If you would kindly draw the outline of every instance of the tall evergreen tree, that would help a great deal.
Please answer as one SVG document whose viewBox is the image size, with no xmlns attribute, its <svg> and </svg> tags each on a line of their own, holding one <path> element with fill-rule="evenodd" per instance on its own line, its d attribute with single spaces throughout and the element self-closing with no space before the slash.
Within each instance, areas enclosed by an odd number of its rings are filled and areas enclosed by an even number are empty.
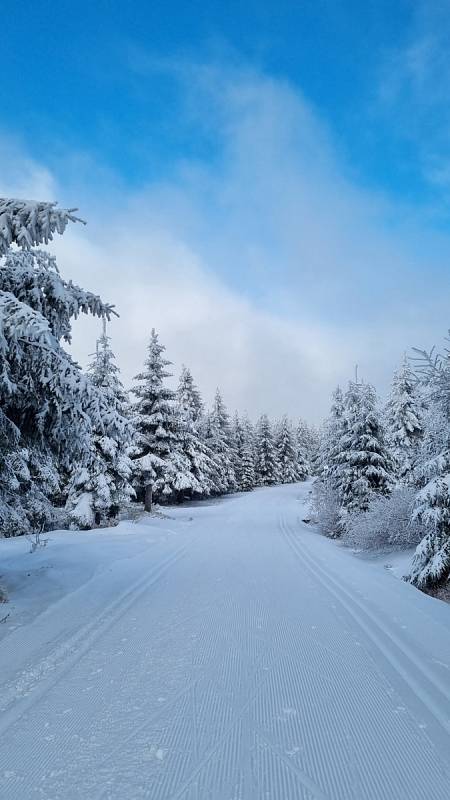
<svg viewBox="0 0 450 800">
<path fill-rule="evenodd" d="M 344 397 L 341 389 L 338 386 L 332 395 L 332 402 L 329 414 L 322 428 L 322 434 L 318 451 L 317 466 L 318 477 L 313 486 L 313 507 L 322 531 L 326 535 L 332 538 L 338 538 L 344 531 L 339 491 L 341 471 L 347 467 L 345 458 L 342 454 L 342 440 L 347 426 L 345 411 Z"/>
<path fill-rule="evenodd" d="M 349 512 L 367 511 L 372 496 L 388 494 L 391 483 L 391 460 L 384 442 L 383 433 L 376 407 L 376 395 L 372 385 L 350 382 L 345 398 L 346 429 L 340 441 L 341 450 L 337 458 L 337 475 L 338 490 L 342 506 Z"/>
<path fill-rule="evenodd" d="M 204 407 L 200 392 L 194 381 L 190 370 L 184 365 L 182 365 L 177 393 L 177 399 L 179 407 L 187 413 L 194 424 L 198 425 L 204 412 Z"/>
<path fill-rule="evenodd" d="M 242 491 L 242 457 L 244 437 L 243 427 L 237 411 L 236 410 L 232 420 L 231 429 L 232 455 L 236 487 L 238 491 Z"/>
<path fill-rule="evenodd" d="M 93 384 L 99 388 L 121 408 L 124 414 L 128 413 L 130 401 L 127 393 L 124 388 L 120 375 L 120 370 L 116 362 L 116 358 L 111 346 L 111 338 L 107 334 L 107 324 L 105 318 L 102 322 L 102 332 L 97 341 L 96 346 L 96 352 L 91 355 L 91 361 L 88 367 L 87 372 Z"/>
<path fill-rule="evenodd" d="M 234 491 L 238 488 L 235 472 L 235 456 L 233 446 L 233 441 L 228 411 L 223 400 L 219 389 L 217 389 L 215 395 L 212 409 L 207 416 L 204 422 L 204 433 L 207 444 L 212 454 L 214 467 L 212 477 L 215 493 L 220 494 Z"/>
<path fill-rule="evenodd" d="M 296 446 L 296 458 L 297 464 L 296 466 L 297 480 L 301 481 L 306 480 L 309 474 L 308 451 L 308 447 L 305 435 L 305 427 L 306 423 L 300 419 L 295 432 Z"/>
<path fill-rule="evenodd" d="M 271 424 L 267 415 L 263 414 L 259 419 L 256 432 L 256 462 L 255 466 L 256 480 L 259 485 L 272 485 L 278 482 L 279 475 L 277 457 L 273 433 Z"/>
<path fill-rule="evenodd" d="M 332 402 L 329 415 L 325 421 L 323 428 L 319 447 L 318 466 L 318 473 L 321 480 L 331 481 L 331 484 L 338 468 L 339 455 L 341 447 L 341 439 L 344 433 L 346 424 L 345 414 L 344 397 L 339 385 L 332 394 Z"/>
<path fill-rule="evenodd" d="M 255 485 L 254 456 L 253 452 L 252 433 L 251 424 L 247 417 L 241 419 L 236 411 L 233 422 L 233 445 L 235 472 L 237 487 L 239 491 L 249 491 L 253 489 Z"/>
<path fill-rule="evenodd" d="M 250 491 L 256 486 L 255 465 L 255 433 L 248 416 L 244 416 L 242 423 L 242 429 L 243 433 L 241 457 L 241 489 L 244 491 Z"/>
<path fill-rule="evenodd" d="M 187 367 L 183 366 L 180 376 L 177 392 L 177 404 L 180 432 L 180 444 L 181 452 L 187 462 L 191 485 L 186 489 L 186 493 L 191 496 L 210 494 L 213 487 L 212 475 L 213 471 L 212 455 L 199 430 L 203 406 L 200 394 L 193 380 L 191 372 Z"/>
<path fill-rule="evenodd" d="M 285 414 L 280 421 L 276 435 L 276 448 L 278 468 L 278 476 L 281 483 L 290 483 L 295 482 L 298 478 L 299 465 L 298 462 L 298 455 L 295 436 L 291 424 Z"/>
<path fill-rule="evenodd" d="M 425 352 L 419 353 L 418 371 L 427 394 L 428 409 L 424 417 L 424 434 L 418 458 L 415 476 L 419 486 L 414 513 L 424 527 L 425 536 L 416 550 L 411 569 L 410 580 L 420 588 L 427 589 L 441 585 L 450 579 L 450 351 L 446 350 L 442 355 L 434 356 Z"/>
<path fill-rule="evenodd" d="M 102 302 L 100 298 L 63 279 L 52 256 L 39 250 L 29 250 L 34 245 L 51 240 L 54 232 L 62 233 L 68 221 L 77 221 L 72 211 L 56 210 L 56 204 L 0 200 L 0 251 L 7 256 L 0 267 L 0 405 L 2 409 L 3 429 L 9 432 L 1 450 L 5 466 L 0 477 L 0 504 L 15 510 L 14 533 L 50 526 L 52 514 L 51 502 L 61 502 L 62 482 L 71 471 L 73 463 L 87 458 L 91 450 L 93 430 L 100 430 L 107 436 L 122 436 L 128 422 L 115 410 L 109 408 L 106 400 L 64 349 L 61 342 L 70 340 L 72 319 L 82 312 L 108 318 L 113 308 Z M 18 243 L 24 250 L 8 250 L 12 243 Z M 9 515 L 0 513 L 0 518 L 7 520 Z"/>
<path fill-rule="evenodd" d="M 134 409 L 133 419 L 136 430 L 136 446 L 133 456 L 137 489 L 143 495 L 145 509 L 151 512 L 153 500 L 165 501 L 190 485 L 187 476 L 188 466 L 181 453 L 179 427 L 176 416 L 175 405 L 175 392 L 165 385 L 165 381 L 170 375 L 166 368 L 172 363 L 164 358 L 165 345 L 160 344 L 157 333 L 152 329 L 144 371 L 135 377 L 136 384 L 132 390 L 137 399 Z"/>
<path fill-rule="evenodd" d="M 90 528 L 105 521 L 110 522 L 116 519 L 121 508 L 135 493 L 131 485 L 132 463 L 129 455 L 132 446 L 133 432 L 132 424 L 129 420 L 118 436 L 112 432 L 108 435 L 101 429 L 93 429 L 90 451 L 74 469 L 69 484 L 69 491 L 66 505 L 71 522 L 75 527 Z M 106 333 L 106 320 L 103 320 L 103 332 L 97 341 L 96 352 L 88 369 L 88 373 L 93 384 L 103 395 L 110 409 L 124 417 L 128 417 L 129 409 L 128 398 L 120 379 L 120 371 L 115 362 L 115 357 L 110 344 L 110 338 Z"/>
<path fill-rule="evenodd" d="M 423 433 L 421 419 L 421 404 L 416 395 L 416 382 L 406 355 L 401 366 L 395 373 L 390 394 L 385 411 L 387 442 L 393 457 L 396 477 L 403 482 L 412 482 L 413 477 L 412 472 L 414 467 L 421 438 Z"/>
</svg>

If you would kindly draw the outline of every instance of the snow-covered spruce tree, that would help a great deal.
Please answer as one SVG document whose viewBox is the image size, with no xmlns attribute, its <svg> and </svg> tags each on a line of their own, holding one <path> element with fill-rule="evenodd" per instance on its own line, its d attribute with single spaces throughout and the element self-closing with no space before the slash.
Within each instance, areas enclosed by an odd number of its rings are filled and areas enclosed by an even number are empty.
<svg viewBox="0 0 450 800">
<path fill-rule="evenodd" d="M 349 513 L 367 511 L 371 499 L 376 495 L 387 495 L 391 487 L 391 459 L 385 444 L 382 428 L 376 406 L 376 394 L 372 385 L 350 382 L 345 398 L 346 429 L 340 441 L 340 452 L 337 456 L 336 477 L 337 489 L 341 505 Z"/>
<path fill-rule="evenodd" d="M 111 346 L 111 337 L 107 336 L 106 319 L 102 320 L 102 332 L 96 343 L 96 352 L 91 355 L 92 360 L 88 367 L 87 372 L 93 384 L 102 390 L 120 409 L 125 416 L 130 413 L 130 402 L 127 391 L 125 390 L 120 377 L 120 370 L 117 365 L 115 355 Z"/>
<path fill-rule="evenodd" d="M 288 417 L 285 414 L 281 419 L 277 427 L 276 436 L 276 449 L 278 468 L 278 478 L 281 483 L 292 483 L 298 480 L 299 465 L 298 460 L 298 453 L 296 445 L 296 438 Z"/>
<path fill-rule="evenodd" d="M 241 422 L 242 430 L 243 434 L 241 456 L 241 491 L 250 491 L 256 486 L 255 467 L 255 435 L 253 427 L 247 415 L 245 415 Z"/>
<path fill-rule="evenodd" d="M 179 382 L 177 390 L 177 401 L 180 408 L 186 411 L 194 424 L 199 425 L 204 412 L 204 407 L 200 392 L 193 379 L 191 372 L 186 366 L 182 365 Z"/>
<path fill-rule="evenodd" d="M 79 528 L 90 528 L 101 522 L 111 522 L 117 519 L 120 510 L 135 493 L 131 485 L 132 465 L 129 455 L 132 446 L 133 432 L 132 424 L 129 420 L 120 431 L 110 431 L 109 435 L 102 429 L 92 431 L 90 457 L 85 456 L 80 464 L 75 466 L 70 480 L 66 506 L 71 524 Z M 93 384 L 102 394 L 110 409 L 124 418 L 129 416 L 129 401 L 120 379 L 120 372 L 106 332 L 106 322 L 104 318 L 102 334 L 97 341 L 96 352 L 88 369 L 89 376 Z"/>
<path fill-rule="evenodd" d="M 20 445 L 20 430 L 0 410 L 0 535 L 13 536 L 28 532 L 39 532 L 52 525 L 53 513 L 49 498 L 57 495 L 60 487 L 56 465 L 51 457 L 34 447 L 26 448 Z"/>
<path fill-rule="evenodd" d="M 450 353 L 447 349 L 443 355 L 436 356 L 424 352 L 420 353 L 418 372 L 427 391 L 428 409 L 424 417 L 424 434 L 419 453 L 415 473 L 416 479 L 420 487 L 416 499 L 414 515 L 422 525 L 426 534 L 418 546 L 412 564 L 409 580 L 421 589 L 434 589 L 450 581 Z"/>
<path fill-rule="evenodd" d="M 323 481 L 332 481 L 336 469 L 338 457 L 340 450 L 341 439 L 345 429 L 345 418 L 344 397 L 339 385 L 332 394 L 332 402 L 329 414 L 323 426 L 317 459 L 319 479 Z"/>
<path fill-rule="evenodd" d="M 243 434 L 242 424 L 237 411 L 235 411 L 231 424 L 231 434 L 232 452 L 233 466 L 237 491 L 241 491 L 242 475 L 242 456 Z"/>
<path fill-rule="evenodd" d="M 50 240 L 55 231 L 62 233 L 68 221 L 76 221 L 72 211 L 57 210 L 54 204 L 1 200 L 0 205 L 0 249 L 7 257 L 0 267 L 0 406 L 9 438 L 4 440 L 2 457 L 12 466 L 17 484 L 15 488 L 15 533 L 51 526 L 52 508 L 50 500 L 60 500 L 60 477 L 69 474 L 74 462 L 81 460 L 89 453 L 93 428 L 103 429 L 106 435 L 113 430 L 119 432 L 125 423 L 124 419 L 108 409 L 105 400 L 63 348 L 60 340 L 70 341 L 71 319 L 82 312 L 108 318 L 112 309 L 97 297 L 62 279 L 51 256 L 41 251 L 7 250 L 15 243 L 25 248 Z M 11 469 L 5 469 L 0 476 L 0 502 L 4 502 L 7 495 L 11 498 Z M 8 535 L 8 514 L 2 531 Z"/>
<path fill-rule="evenodd" d="M 203 430 L 206 443 L 211 452 L 213 465 L 211 477 L 215 494 L 223 494 L 229 492 L 236 491 L 238 487 L 235 472 L 235 459 L 234 446 L 228 411 L 223 401 L 219 388 L 215 394 L 212 410 L 205 416 Z"/>
<path fill-rule="evenodd" d="M 296 429 L 296 433 L 299 467 L 298 465 L 299 476 L 304 474 L 304 478 L 300 477 L 299 480 L 306 478 L 309 475 L 317 474 L 318 470 L 318 460 L 320 440 L 319 433 L 316 428 L 310 425 L 305 420 L 300 419 Z"/>
<path fill-rule="evenodd" d="M 259 419 L 256 430 L 256 461 L 255 465 L 256 481 L 258 485 L 272 485 L 277 483 L 279 478 L 279 473 L 275 443 L 271 424 L 267 415 L 263 414 Z"/>
<path fill-rule="evenodd" d="M 307 459 L 309 470 L 309 474 L 315 477 L 318 473 L 320 465 L 319 462 L 319 450 L 321 437 L 321 433 L 317 426 L 306 423 L 306 447 Z"/>
<path fill-rule="evenodd" d="M 422 413 L 421 404 L 416 392 L 417 381 L 413 374 L 406 355 L 401 366 L 395 373 L 390 394 L 385 411 L 386 439 L 392 453 L 396 478 L 403 483 L 411 483 L 413 479 L 413 471 L 422 434 L 422 428 L 421 417 Z"/>
<path fill-rule="evenodd" d="M 344 402 L 344 397 L 341 389 L 338 386 L 332 395 L 332 402 L 329 415 L 325 421 L 318 451 L 317 466 L 318 477 L 313 486 L 313 512 L 324 534 L 332 538 L 336 538 L 342 533 L 340 500 L 338 491 L 339 481 L 339 471 L 345 462 L 341 462 L 341 441 L 346 429 L 346 422 Z"/>
<path fill-rule="evenodd" d="M 213 487 L 211 476 L 213 470 L 212 455 L 199 430 L 203 409 L 203 405 L 199 391 L 194 382 L 190 370 L 183 365 L 176 394 L 178 420 L 179 424 L 179 444 L 181 452 L 187 463 L 191 481 L 190 485 L 186 490 L 186 496 L 208 496 L 211 492 Z"/>
<path fill-rule="evenodd" d="M 296 468 L 298 481 L 305 481 L 309 474 L 309 471 L 307 445 L 305 438 L 305 427 L 306 423 L 302 420 L 300 420 L 295 431 L 295 441 L 297 457 L 297 463 Z"/>
<path fill-rule="evenodd" d="M 254 461 L 251 424 L 247 418 L 241 419 L 236 411 L 233 421 L 233 426 L 232 435 L 233 441 L 234 463 L 235 472 L 237 487 L 239 491 L 249 491 L 253 489 L 255 485 Z"/>
<path fill-rule="evenodd" d="M 189 496 L 192 492 L 201 493 L 201 488 L 190 468 L 190 463 L 184 451 L 180 419 L 177 412 L 176 393 L 165 385 L 165 380 L 172 375 L 165 368 L 172 363 L 164 358 L 165 345 L 160 344 L 157 333 L 152 329 L 144 371 L 135 377 L 136 384 L 132 390 L 137 399 L 132 416 L 135 429 L 135 445 L 131 454 L 134 462 L 135 484 L 139 495 L 143 497 L 145 509 L 151 512 L 153 501 L 163 502 L 182 499 L 185 495 Z"/>
</svg>

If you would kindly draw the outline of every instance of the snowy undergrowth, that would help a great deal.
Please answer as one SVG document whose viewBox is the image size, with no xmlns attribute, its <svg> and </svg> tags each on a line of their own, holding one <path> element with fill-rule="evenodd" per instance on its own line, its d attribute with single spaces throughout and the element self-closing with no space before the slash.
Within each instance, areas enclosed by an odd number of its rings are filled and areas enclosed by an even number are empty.
<svg viewBox="0 0 450 800">
<path fill-rule="evenodd" d="M 382 498 L 373 513 L 367 512 L 355 515 L 345 534 L 340 537 L 333 536 L 332 531 L 338 517 L 337 510 L 332 504 L 332 498 L 329 498 L 329 516 L 320 507 L 321 515 L 318 523 L 318 499 L 315 485 L 311 484 L 309 508 L 313 530 L 331 540 L 330 545 L 337 546 L 348 555 L 371 563 L 392 573 L 395 577 L 402 579 L 409 574 L 417 542 L 420 538 L 419 531 L 411 529 L 403 508 L 410 502 L 409 491 L 399 491 L 397 497 Z"/>
<path fill-rule="evenodd" d="M 4 623 L 0 625 L 0 639 L 19 626 L 26 625 L 59 601 L 83 587 L 91 580 L 93 594 L 96 590 L 96 583 L 102 574 L 113 569 L 123 570 L 123 561 L 140 561 L 147 566 L 158 559 L 160 551 L 166 547 L 169 539 L 182 536 L 192 519 L 182 507 L 169 513 L 141 514 L 134 520 L 123 520 L 118 526 L 83 532 L 63 530 L 53 531 L 45 535 L 46 547 L 39 547 L 32 552 L 28 537 L 0 538 L 0 587 L 3 591 L 4 600 L 0 612 L 0 619 L 7 615 Z"/>
</svg>

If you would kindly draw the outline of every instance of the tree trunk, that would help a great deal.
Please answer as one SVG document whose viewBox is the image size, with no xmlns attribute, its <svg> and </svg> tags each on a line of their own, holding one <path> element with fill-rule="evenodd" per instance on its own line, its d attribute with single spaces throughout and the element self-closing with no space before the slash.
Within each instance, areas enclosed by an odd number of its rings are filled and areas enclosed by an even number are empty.
<svg viewBox="0 0 450 800">
<path fill-rule="evenodd" d="M 145 511 L 151 513 L 152 511 L 152 484 L 147 484 L 145 488 L 145 492 L 144 507 Z"/>
</svg>

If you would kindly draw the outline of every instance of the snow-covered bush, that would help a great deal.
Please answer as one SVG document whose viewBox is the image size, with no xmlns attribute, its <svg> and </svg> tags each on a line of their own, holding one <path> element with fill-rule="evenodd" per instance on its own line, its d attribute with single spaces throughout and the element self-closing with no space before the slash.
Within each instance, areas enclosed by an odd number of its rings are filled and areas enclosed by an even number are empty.
<svg viewBox="0 0 450 800">
<path fill-rule="evenodd" d="M 371 502 L 367 511 L 357 514 L 348 515 L 342 540 L 347 545 L 364 550 L 384 550 L 392 548 L 406 548 L 416 546 L 423 534 L 423 530 L 418 520 L 414 518 L 412 512 L 415 500 L 415 492 L 413 488 L 400 486 L 393 490 L 392 495 L 375 497 Z"/>
<path fill-rule="evenodd" d="M 330 538 L 337 538 L 341 536 L 343 524 L 343 510 L 341 507 L 338 493 L 330 481 L 316 479 L 313 486 L 311 505 L 311 513 L 314 520 L 318 525 L 321 533 Z"/>
</svg>

